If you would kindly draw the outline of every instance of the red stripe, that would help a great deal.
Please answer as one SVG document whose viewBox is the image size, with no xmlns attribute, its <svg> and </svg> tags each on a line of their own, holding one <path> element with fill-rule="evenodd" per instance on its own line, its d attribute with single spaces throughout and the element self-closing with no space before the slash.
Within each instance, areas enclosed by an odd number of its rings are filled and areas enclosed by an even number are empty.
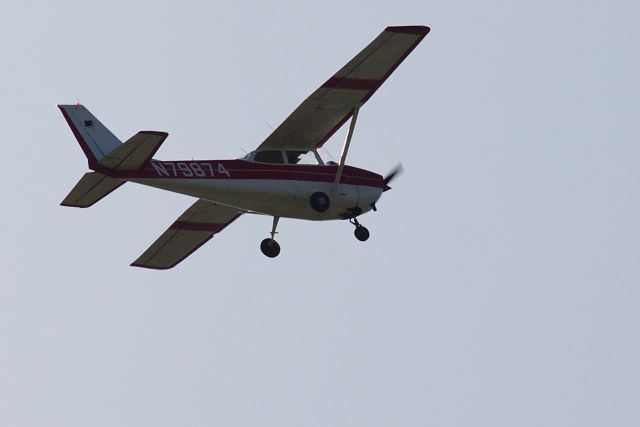
<svg viewBox="0 0 640 427">
<path fill-rule="evenodd" d="M 376 85 L 372 86 L 369 93 L 362 99 L 361 104 L 364 104 L 378 89 L 407 57 L 430 31 L 430 27 L 416 26 L 402 26 L 392 27 L 394 26 L 385 28 L 385 31 L 407 34 L 415 34 L 420 35 L 416 40 L 382 78 L 376 81 Z M 341 119 L 332 130 L 328 132 L 316 146 L 316 148 L 320 148 L 335 133 L 353 114 L 353 109 Z M 325 85 L 333 79 L 334 78 L 330 78 Z M 345 80 L 359 80 L 357 79 L 342 79 Z"/>
<path fill-rule="evenodd" d="M 285 180 L 329 183 L 333 182 L 335 178 L 335 173 L 309 173 L 284 172 L 274 171 L 234 171 L 231 176 L 232 179 L 245 179 L 268 180 Z M 381 177 L 377 178 L 364 178 L 343 173 L 340 182 L 345 184 L 371 186 L 381 188 L 383 184 Z"/>
<path fill-rule="evenodd" d="M 387 27 L 393 29 L 389 31 L 404 33 L 408 31 L 414 31 L 408 29 L 417 28 L 422 28 L 422 31 L 418 32 L 408 32 L 411 34 L 419 34 L 419 36 L 416 40 L 405 52 L 399 59 L 388 71 L 380 80 L 379 88 L 388 78 L 406 58 L 417 46 L 424 38 L 429 32 L 429 27 Z M 369 93 L 361 102 L 364 103 L 374 94 L 377 88 Z M 407 31 L 400 31 L 400 29 L 404 29 Z"/>
<path fill-rule="evenodd" d="M 159 176 L 154 172 L 147 171 L 140 173 L 130 173 L 126 174 L 120 173 L 112 174 L 112 176 L 121 179 L 133 179 L 137 178 L 166 180 L 171 179 L 200 180 L 212 179 L 221 181 L 228 180 L 266 180 L 297 181 L 327 183 L 332 183 L 335 178 L 335 174 L 301 174 L 270 171 L 255 172 L 245 171 L 232 171 L 230 179 L 225 176 L 205 177 L 186 177 L 179 174 L 176 176 Z M 381 188 L 384 186 L 382 178 L 374 179 L 369 179 L 350 176 L 343 174 L 340 181 L 343 184 L 367 186 L 377 188 Z"/>
<path fill-rule="evenodd" d="M 197 163 L 203 165 L 210 163 L 211 167 L 202 167 L 206 170 L 209 169 L 214 171 L 213 177 L 208 173 L 203 177 L 187 176 L 177 168 L 174 177 L 173 168 L 165 167 L 170 172 L 170 176 L 160 175 L 151 166 L 135 171 L 115 171 L 105 170 L 104 173 L 115 178 L 124 179 L 136 178 L 159 179 L 182 179 L 197 180 L 210 179 L 225 180 L 229 179 L 282 180 L 289 180 L 313 182 L 333 182 L 338 166 L 298 165 L 280 165 L 255 163 L 239 160 L 215 161 L 190 161 L 158 162 L 159 163 Z M 340 182 L 344 184 L 359 185 L 382 188 L 384 184 L 382 176 L 372 172 L 346 165 Z M 230 178 L 217 172 L 219 163 L 229 172 Z"/>
<path fill-rule="evenodd" d="M 348 90 L 372 90 L 378 87 L 380 81 L 376 79 L 343 78 L 333 76 L 322 85 L 323 88 L 350 89 Z"/>
<path fill-rule="evenodd" d="M 239 213 L 225 224 L 215 224 L 220 227 L 217 231 L 212 233 L 209 237 L 205 239 L 185 254 L 174 263 L 165 267 L 161 267 L 157 266 L 135 263 L 129 264 L 132 266 L 150 269 L 159 270 L 164 270 L 169 269 L 174 267 L 185 259 L 202 246 L 206 243 L 214 236 L 216 232 L 220 232 L 243 214 Z"/>
<path fill-rule="evenodd" d="M 173 177 L 173 169 L 167 164 L 171 163 L 175 164 L 182 163 L 188 164 L 193 163 L 197 163 L 205 170 L 206 174 L 205 178 L 210 178 L 209 170 L 213 170 L 215 176 L 225 177 L 218 172 L 218 165 L 222 165 L 231 175 L 238 172 L 252 172 L 259 173 L 266 172 L 295 173 L 335 175 L 337 171 L 337 165 L 302 165 L 256 163 L 243 160 L 173 160 L 171 161 L 155 161 L 159 164 L 163 165 L 170 173 Z M 351 176 L 372 179 L 377 179 L 379 174 L 363 169 L 347 165 L 345 168 L 344 173 Z M 143 170 L 157 176 L 157 174 L 151 165 Z M 135 171 L 123 171 L 122 176 L 134 176 Z"/>
</svg>

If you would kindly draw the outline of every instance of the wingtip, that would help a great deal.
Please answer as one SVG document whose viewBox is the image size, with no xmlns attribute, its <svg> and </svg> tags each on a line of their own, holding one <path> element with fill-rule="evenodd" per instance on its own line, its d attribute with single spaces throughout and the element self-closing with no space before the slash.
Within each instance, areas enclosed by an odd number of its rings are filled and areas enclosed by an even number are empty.
<svg viewBox="0 0 640 427">
<path fill-rule="evenodd" d="M 390 32 L 408 34 L 416 34 L 420 35 L 425 36 L 430 32 L 430 28 L 426 26 L 388 26 L 385 30 Z"/>
<path fill-rule="evenodd" d="M 152 266 L 138 263 L 134 261 L 134 262 L 130 264 L 131 267 L 135 267 L 147 269 L 156 270 L 166 270 L 170 269 L 176 265 L 167 266 L 169 267 Z"/>
<path fill-rule="evenodd" d="M 143 130 L 145 131 L 140 131 L 140 133 L 148 134 L 150 135 L 154 135 L 166 138 L 169 134 L 167 132 L 161 131 Z"/>
<path fill-rule="evenodd" d="M 65 207 L 83 208 L 86 208 L 90 206 L 83 206 L 75 204 L 66 203 L 61 201 L 60 206 Z"/>
</svg>

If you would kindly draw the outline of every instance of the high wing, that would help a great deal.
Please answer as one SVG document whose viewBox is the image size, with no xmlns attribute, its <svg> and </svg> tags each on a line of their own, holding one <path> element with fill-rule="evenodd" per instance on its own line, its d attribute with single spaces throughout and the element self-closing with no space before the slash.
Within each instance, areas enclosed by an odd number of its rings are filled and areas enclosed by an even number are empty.
<svg viewBox="0 0 640 427">
<path fill-rule="evenodd" d="M 130 265 L 134 266 L 155 269 L 168 269 L 173 267 L 183 260 L 240 216 L 243 213 L 235 209 L 204 200 L 200 198 L 178 218 L 140 257 Z"/>
<path fill-rule="evenodd" d="M 388 27 L 373 41 L 311 95 L 260 145 L 259 149 L 274 148 L 272 149 L 290 148 L 306 152 L 322 146 L 353 114 L 354 109 L 365 103 L 399 65 L 431 30 L 426 26 L 401 26 L 399 27 Z"/>
</svg>

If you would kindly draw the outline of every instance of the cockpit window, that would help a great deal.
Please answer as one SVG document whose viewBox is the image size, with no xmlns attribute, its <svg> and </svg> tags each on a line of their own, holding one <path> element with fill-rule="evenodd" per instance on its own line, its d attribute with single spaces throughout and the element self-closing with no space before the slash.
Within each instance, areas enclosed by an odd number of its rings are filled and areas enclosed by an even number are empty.
<svg viewBox="0 0 640 427">
<path fill-rule="evenodd" d="M 254 157 L 254 161 L 258 162 L 276 164 L 283 164 L 284 160 L 281 151 L 273 150 L 269 150 L 265 151 L 257 151 Z"/>
<path fill-rule="evenodd" d="M 301 156 L 307 152 L 303 151 L 286 151 L 286 155 L 287 157 L 288 163 L 293 164 L 297 164 L 300 160 Z"/>
</svg>

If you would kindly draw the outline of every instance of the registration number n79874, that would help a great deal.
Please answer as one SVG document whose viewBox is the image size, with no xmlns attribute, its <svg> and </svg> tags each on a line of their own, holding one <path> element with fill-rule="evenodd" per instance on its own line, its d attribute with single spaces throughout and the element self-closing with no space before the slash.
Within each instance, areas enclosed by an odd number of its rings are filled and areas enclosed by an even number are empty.
<svg viewBox="0 0 640 427">
<path fill-rule="evenodd" d="M 159 176 L 170 177 L 209 177 L 213 178 L 221 175 L 229 178 L 231 175 L 222 163 L 204 162 L 164 162 L 152 161 L 151 164 L 153 168 Z"/>
</svg>

